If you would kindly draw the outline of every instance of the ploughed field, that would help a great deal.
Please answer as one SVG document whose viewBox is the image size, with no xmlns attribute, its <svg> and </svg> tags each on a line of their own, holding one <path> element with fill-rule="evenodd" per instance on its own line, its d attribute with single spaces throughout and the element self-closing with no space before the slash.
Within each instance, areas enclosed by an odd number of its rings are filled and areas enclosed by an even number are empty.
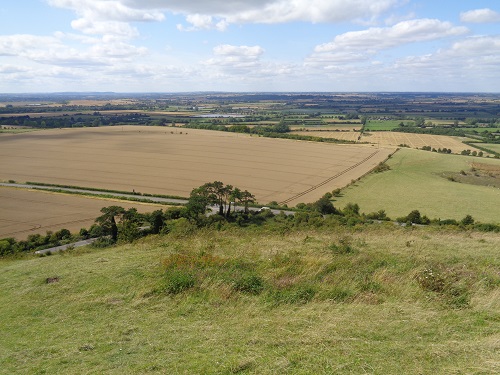
<svg viewBox="0 0 500 375">
<path fill-rule="evenodd" d="M 117 126 L 96 128 L 57 129 L 21 134 L 0 134 L 0 180 L 31 181 L 98 188 L 133 191 L 144 193 L 188 196 L 191 190 L 207 182 L 218 180 L 251 191 L 262 204 L 274 201 L 295 205 L 300 202 L 310 202 L 316 200 L 325 193 L 345 185 L 368 172 L 387 157 L 393 150 L 364 145 L 338 145 L 280 139 L 271 139 L 243 134 L 165 127 Z"/>
<path fill-rule="evenodd" d="M 97 217 L 101 215 L 100 210 L 104 206 L 118 205 L 127 209 L 133 207 L 137 208 L 139 212 L 151 212 L 157 209 L 162 209 L 166 206 L 133 202 L 128 202 L 91 198 L 82 196 L 68 195 L 4 187 L 0 187 L 0 238 L 12 237 L 21 240 L 32 234 L 44 234 L 48 231 L 56 231 L 65 228 L 76 234 L 82 228 L 89 228 Z"/>
</svg>

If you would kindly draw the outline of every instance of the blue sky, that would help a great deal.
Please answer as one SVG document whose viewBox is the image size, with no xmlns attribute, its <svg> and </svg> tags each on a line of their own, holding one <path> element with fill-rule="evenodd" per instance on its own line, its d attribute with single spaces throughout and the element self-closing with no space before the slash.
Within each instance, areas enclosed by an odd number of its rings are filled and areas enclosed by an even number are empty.
<svg viewBox="0 0 500 375">
<path fill-rule="evenodd" d="M 500 4 L 498 0 L 453 1 L 448 0 L 131 0 L 20 0 L 0 2 L 0 92 L 116 91 L 121 92 L 254 91 L 413 91 L 500 92 Z"/>
</svg>

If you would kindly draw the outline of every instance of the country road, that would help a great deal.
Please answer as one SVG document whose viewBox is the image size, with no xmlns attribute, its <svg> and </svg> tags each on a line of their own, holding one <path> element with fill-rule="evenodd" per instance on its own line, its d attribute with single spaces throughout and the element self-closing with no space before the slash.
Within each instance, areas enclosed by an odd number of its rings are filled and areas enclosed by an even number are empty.
<svg viewBox="0 0 500 375">
<path fill-rule="evenodd" d="M 81 193 L 98 196 L 103 195 L 119 198 L 126 198 L 139 199 L 156 203 L 188 204 L 188 200 L 184 199 L 169 198 L 131 194 L 119 193 L 104 191 L 80 189 L 76 188 L 70 188 L 51 186 L 29 184 L 9 183 L 0 183 L 0 186 L 11 187 L 23 189 L 45 190 L 50 191 L 57 190 L 61 192 L 76 193 Z M 294 211 L 289 210 L 269 209 L 276 215 L 283 211 L 286 215 L 293 215 Z M 208 207 L 214 215 L 218 210 L 218 207 L 213 206 Z M 249 210 L 254 211 L 259 211 L 264 207 L 250 207 Z M 243 211 L 245 207 L 237 206 L 233 208 L 239 211 Z"/>
</svg>

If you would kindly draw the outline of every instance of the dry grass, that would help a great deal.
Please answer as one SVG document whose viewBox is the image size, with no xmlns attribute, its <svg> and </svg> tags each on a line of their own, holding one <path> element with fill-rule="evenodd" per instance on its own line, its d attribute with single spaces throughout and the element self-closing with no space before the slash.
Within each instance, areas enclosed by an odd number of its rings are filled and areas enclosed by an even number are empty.
<svg viewBox="0 0 500 375">
<path fill-rule="evenodd" d="M 24 240 L 29 234 L 43 234 L 47 231 L 57 231 L 63 228 L 76 232 L 83 227 L 88 228 L 93 224 L 96 217 L 100 216 L 100 209 L 105 206 L 118 205 L 127 208 L 135 207 L 141 212 L 151 212 L 157 209 L 164 209 L 166 206 L 152 205 L 141 203 L 129 203 L 121 201 L 86 197 L 12 188 L 0 187 L 0 238 L 13 237 L 19 240 Z"/>
<path fill-rule="evenodd" d="M 192 189 L 210 181 L 218 180 L 251 191 L 261 203 L 290 200 L 290 204 L 315 201 L 326 192 L 345 185 L 369 171 L 388 156 L 391 150 L 355 145 L 338 145 L 265 138 L 241 134 L 185 129 L 158 127 L 118 126 L 117 127 L 50 130 L 18 135 L 0 135 L 2 165 L 0 169 L 0 180 L 32 181 L 118 190 L 188 196 Z M 322 186 L 295 200 L 295 196 L 318 185 Z"/>
</svg>

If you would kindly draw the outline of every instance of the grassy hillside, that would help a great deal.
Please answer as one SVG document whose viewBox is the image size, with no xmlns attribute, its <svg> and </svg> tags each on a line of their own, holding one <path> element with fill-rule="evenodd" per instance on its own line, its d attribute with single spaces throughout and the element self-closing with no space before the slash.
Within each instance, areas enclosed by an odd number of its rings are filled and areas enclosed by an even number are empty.
<svg viewBox="0 0 500 375">
<path fill-rule="evenodd" d="M 112 374 L 233 374 L 273 374 L 366 373 L 389 374 L 455 373 L 480 374 L 500 372 L 498 357 L 500 346 L 500 238 L 498 234 L 436 230 L 432 228 L 399 228 L 391 224 L 349 228 L 342 227 L 287 230 L 259 228 L 190 231 L 190 227 L 182 226 L 165 236 L 152 236 L 135 243 L 102 250 L 85 249 L 49 257 L 0 260 L 0 374 L 49 374 L 101 373 Z"/>
<path fill-rule="evenodd" d="M 407 215 L 411 211 L 416 209 L 431 218 L 445 218 L 460 219 L 469 213 L 477 220 L 484 222 L 500 223 L 500 214 L 498 208 L 500 204 L 500 189 L 493 187 L 454 182 L 446 177 L 453 173 L 458 174 L 461 170 L 469 172 L 471 168 L 471 163 L 487 163 L 495 165 L 500 169 L 500 160 L 453 155 L 445 155 L 432 152 L 404 149 L 400 149 L 387 163 L 392 169 L 382 173 L 369 175 L 343 191 L 343 196 L 337 199 L 334 205 L 342 207 L 351 202 L 358 203 L 364 212 L 371 212 L 384 209 L 391 218 Z"/>
</svg>

